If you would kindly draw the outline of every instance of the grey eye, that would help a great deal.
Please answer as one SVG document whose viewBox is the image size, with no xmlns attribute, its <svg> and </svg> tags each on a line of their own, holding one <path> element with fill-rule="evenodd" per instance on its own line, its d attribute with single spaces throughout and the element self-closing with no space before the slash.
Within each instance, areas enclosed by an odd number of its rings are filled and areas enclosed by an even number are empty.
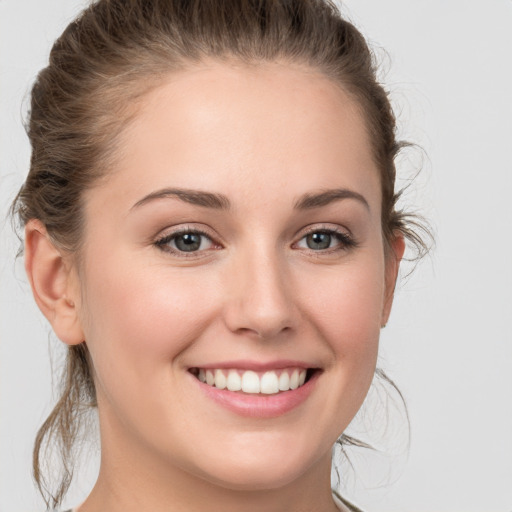
<svg viewBox="0 0 512 512">
<path fill-rule="evenodd" d="M 309 249 L 316 250 L 321 250 L 331 248 L 332 236 L 330 233 L 320 232 L 309 233 L 305 238 L 306 244 Z"/>
<path fill-rule="evenodd" d="M 155 245 L 163 251 L 179 256 L 185 256 L 185 253 L 192 253 L 206 251 L 215 247 L 215 243 L 210 237 L 210 236 L 200 231 L 186 230 L 175 232 L 163 237 L 155 242 Z"/>
<path fill-rule="evenodd" d="M 296 245 L 297 248 L 320 252 L 320 251 L 335 250 L 344 250 L 349 249 L 357 245 L 350 235 L 334 230 L 320 228 L 318 231 L 312 231 L 302 237 Z"/>
<path fill-rule="evenodd" d="M 174 244 L 176 248 L 180 251 L 187 252 L 191 252 L 196 251 L 200 249 L 203 241 L 204 235 L 197 233 L 184 233 L 173 237 Z"/>
</svg>

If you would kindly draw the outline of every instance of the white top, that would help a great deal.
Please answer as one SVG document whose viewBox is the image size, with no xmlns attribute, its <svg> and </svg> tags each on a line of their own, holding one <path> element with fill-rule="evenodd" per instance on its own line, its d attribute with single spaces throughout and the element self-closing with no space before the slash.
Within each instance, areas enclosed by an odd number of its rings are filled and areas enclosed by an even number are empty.
<svg viewBox="0 0 512 512">
<path fill-rule="evenodd" d="M 335 503 L 341 512 L 362 512 L 357 507 L 353 506 L 349 508 L 350 502 L 348 505 L 341 501 L 335 493 L 333 493 L 332 495 Z"/>
<path fill-rule="evenodd" d="M 333 495 L 333 499 L 338 508 L 341 512 L 351 512 L 351 511 L 334 493 Z M 71 509 L 67 511 L 65 512 L 75 512 L 75 509 Z"/>
<path fill-rule="evenodd" d="M 349 510 L 344 503 L 339 500 L 336 495 L 333 494 L 333 499 L 335 503 L 341 512 L 350 512 Z"/>
</svg>

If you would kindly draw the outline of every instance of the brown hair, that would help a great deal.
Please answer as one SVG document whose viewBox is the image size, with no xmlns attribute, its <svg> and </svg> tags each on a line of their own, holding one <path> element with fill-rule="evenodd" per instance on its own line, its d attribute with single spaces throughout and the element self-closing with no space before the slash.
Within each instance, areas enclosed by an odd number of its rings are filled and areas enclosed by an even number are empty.
<svg viewBox="0 0 512 512">
<path fill-rule="evenodd" d="M 423 253 L 427 248 L 413 218 L 395 207 L 399 195 L 395 191 L 395 158 L 402 146 L 395 138 L 395 120 L 387 94 L 376 78 L 376 68 L 372 54 L 359 30 L 342 18 L 334 4 L 326 0 L 99 0 L 86 9 L 64 32 L 51 49 L 49 65 L 39 73 L 32 90 L 28 135 L 32 146 L 30 172 L 13 205 L 22 225 L 32 218 L 41 220 L 56 246 L 79 255 L 83 220 L 82 209 L 83 193 L 107 172 L 116 154 L 119 136 L 128 120 L 134 116 L 139 99 L 172 72 L 207 58 L 222 59 L 233 58 L 249 63 L 280 60 L 308 65 L 335 81 L 357 101 L 365 119 L 375 161 L 381 173 L 382 195 L 382 228 L 386 244 L 399 234 L 404 236 Z M 95 404 L 95 391 L 87 346 L 83 343 L 75 347 L 69 347 L 62 382 L 61 398 L 38 433 L 34 450 L 34 476 L 49 508 L 59 505 L 70 483 L 72 475 L 72 451 L 77 435 L 80 416 L 87 407 Z M 40 455 L 45 445 L 50 445 L 52 440 L 57 442 L 63 463 L 63 474 L 58 488 L 52 493 L 41 472 Z M 341 442 L 357 444 L 352 438 L 342 436 Z"/>
</svg>

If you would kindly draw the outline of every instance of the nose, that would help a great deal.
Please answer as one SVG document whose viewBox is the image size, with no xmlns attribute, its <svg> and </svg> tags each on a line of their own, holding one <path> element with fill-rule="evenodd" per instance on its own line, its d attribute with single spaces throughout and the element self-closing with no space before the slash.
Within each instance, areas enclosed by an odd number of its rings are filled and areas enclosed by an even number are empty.
<svg viewBox="0 0 512 512">
<path fill-rule="evenodd" d="M 253 252 L 245 257 L 239 257 L 230 270 L 230 288 L 225 306 L 225 321 L 231 332 L 251 334 L 262 339 L 271 339 L 286 331 L 292 330 L 296 326 L 297 316 L 296 306 L 293 299 L 292 284 L 289 279 L 285 261 L 277 255 L 259 252 Z"/>
</svg>

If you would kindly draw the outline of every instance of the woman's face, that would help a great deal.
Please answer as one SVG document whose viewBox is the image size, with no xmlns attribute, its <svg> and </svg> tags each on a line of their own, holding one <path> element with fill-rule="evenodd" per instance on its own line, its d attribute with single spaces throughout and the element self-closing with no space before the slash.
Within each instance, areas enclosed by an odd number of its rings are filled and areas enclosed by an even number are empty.
<svg viewBox="0 0 512 512">
<path fill-rule="evenodd" d="M 332 445 L 352 419 L 367 393 L 375 368 L 380 327 L 388 316 L 397 262 L 385 259 L 381 229 L 381 187 L 365 127 L 355 102 L 326 78 L 308 69 L 287 65 L 239 66 L 213 63 L 175 75 L 145 97 L 137 116 L 122 135 L 120 154 L 110 176 L 86 193 L 84 246 L 76 299 L 84 336 L 92 356 L 100 411 L 104 460 L 147 462 L 231 488 L 246 489 L 276 488 L 328 464 Z"/>
</svg>

